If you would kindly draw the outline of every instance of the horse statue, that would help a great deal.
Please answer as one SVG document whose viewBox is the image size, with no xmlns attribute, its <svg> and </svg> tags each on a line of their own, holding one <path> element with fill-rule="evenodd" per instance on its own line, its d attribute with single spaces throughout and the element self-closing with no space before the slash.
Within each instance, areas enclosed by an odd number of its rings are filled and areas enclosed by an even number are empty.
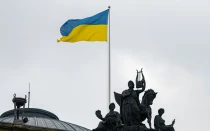
<svg viewBox="0 0 210 131">
<path fill-rule="evenodd" d="M 153 91 L 155 90 L 150 89 L 146 91 L 145 90 L 144 96 L 143 94 L 141 105 L 140 103 L 141 118 L 142 123 L 146 118 L 148 123 L 150 127 L 151 130 L 151 118 L 152 110 L 150 106 L 151 105 L 153 104 L 153 101 L 156 97 L 157 93 L 155 92 Z"/>
</svg>

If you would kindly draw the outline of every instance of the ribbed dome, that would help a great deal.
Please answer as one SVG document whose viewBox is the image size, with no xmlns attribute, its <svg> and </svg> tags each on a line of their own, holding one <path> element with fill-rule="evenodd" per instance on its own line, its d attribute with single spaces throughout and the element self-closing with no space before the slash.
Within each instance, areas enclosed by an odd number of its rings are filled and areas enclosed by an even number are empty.
<svg viewBox="0 0 210 131">
<path fill-rule="evenodd" d="M 24 116 L 27 117 L 37 117 L 48 118 L 55 119 L 59 120 L 59 118 L 54 114 L 48 111 L 42 109 L 32 108 L 25 108 L 24 111 Z M 10 110 L 5 112 L 1 115 L 1 117 L 5 117 L 14 116 L 14 110 Z M 21 113 L 20 116 L 22 115 Z"/>
<path fill-rule="evenodd" d="M 45 128 L 56 129 L 60 130 L 73 131 L 90 131 L 90 130 L 80 126 L 71 123 L 63 122 L 65 121 L 60 121 L 56 115 L 52 113 L 41 109 L 31 108 L 26 108 L 24 111 L 24 117 L 27 117 L 29 121 L 24 125 L 29 126 Z M 2 114 L 0 118 L 0 123 L 11 123 L 12 125 L 14 118 L 14 114 L 13 109 Z"/>
</svg>

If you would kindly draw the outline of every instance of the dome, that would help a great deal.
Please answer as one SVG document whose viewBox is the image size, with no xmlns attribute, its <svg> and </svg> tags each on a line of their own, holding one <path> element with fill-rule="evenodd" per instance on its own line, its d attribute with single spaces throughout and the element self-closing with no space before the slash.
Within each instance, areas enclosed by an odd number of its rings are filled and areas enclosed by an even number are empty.
<svg viewBox="0 0 210 131">
<path fill-rule="evenodd" d="M 83 127 L 70 123 L 62 121 L 60 121 L 58 117 L 54 114 L 48 111 L 40 109 L 34 108 L 25 108 L 24 111 L 24 117 L 26 117 L 28 118 L 28 122 L 23 126 L 29 126 L 43 128 L 54 129 L 58 130 L 73 131 L 91 131 L 88 129 Z M 11 110 L 4 113 L 0 116 L 0 123 L 2 123 L 13 124 L 14 116 L 14 110 Z M 20 116 L 21 118 L 21 115 Z"/>
<path fill-rule="evenodd" d="M 32 108 L 25 108 L 24 111 L 24 116 L 27 117 L 36 117 L 49 118 L 59 120 L 59 118 L 54 114 L 48 111 L 42 109 Z M 14 110 L 11 110 L 4 112 L 0 117 L 5 117 L 14 116 Z M 20 116 L 22 115 L 21 113 Z"/>
</svg>

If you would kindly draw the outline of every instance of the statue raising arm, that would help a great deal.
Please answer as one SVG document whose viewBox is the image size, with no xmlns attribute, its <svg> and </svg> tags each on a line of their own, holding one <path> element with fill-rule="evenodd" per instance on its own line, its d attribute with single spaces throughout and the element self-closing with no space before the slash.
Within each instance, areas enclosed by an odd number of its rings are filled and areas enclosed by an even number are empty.
<svg viewBox="0 0 210 131">
<path fill-rule="evenodd" d="M 99 110 L 98 109 L 95 113 L 98 118 L 103 121 L 105 121 L 105 117 L 104 119 L 102 115 L 101 116 L 101 111 Z"/>
<path fill-rule="evenodd" d="M 114 127 L 119 126 L 123 123 L 122 122 L 120 118 L 120 114 L 118 112 L 114 111 L 115 107 L 115 104 L 113 103 L 112 102 L 109 106 L 110 112 L 109 110 L 109 114 L 108 112 L 107 114 L 104 118 L 101 114 L 101 111 L 99 110 L 98 109 L 95 113 L 97 117 L 101 120 L 103 120 L 97 125 L 99 126 L 95 129 L 99 129 L 97 130 L 100 131 L 109 130 L 109 129 Z"/>
</svg>

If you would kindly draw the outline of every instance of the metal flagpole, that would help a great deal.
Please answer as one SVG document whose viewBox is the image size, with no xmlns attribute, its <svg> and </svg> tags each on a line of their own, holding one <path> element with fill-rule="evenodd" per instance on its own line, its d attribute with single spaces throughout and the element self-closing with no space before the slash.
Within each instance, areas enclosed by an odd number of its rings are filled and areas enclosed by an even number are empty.
<svg viewBox="0 0 210 131">
<path fill-rule="evenodd" d="M 111 65 L 110 52 L 110 8 L 112 7 L 108 6 L 109 10 L 109 19 L 108 17 L 109 21 L 109 24 L 108 22 L 109 26 L 109 42 L 108 40 L 109 46 L 109 50 L 108 48 L 109 52 L 109 77 L 108 75 L 109 79 L 108 77 L 109 81 L 109 89 L 108 93 L 109 101 L 109 105 L 111 102 Z"/>
</svg>

